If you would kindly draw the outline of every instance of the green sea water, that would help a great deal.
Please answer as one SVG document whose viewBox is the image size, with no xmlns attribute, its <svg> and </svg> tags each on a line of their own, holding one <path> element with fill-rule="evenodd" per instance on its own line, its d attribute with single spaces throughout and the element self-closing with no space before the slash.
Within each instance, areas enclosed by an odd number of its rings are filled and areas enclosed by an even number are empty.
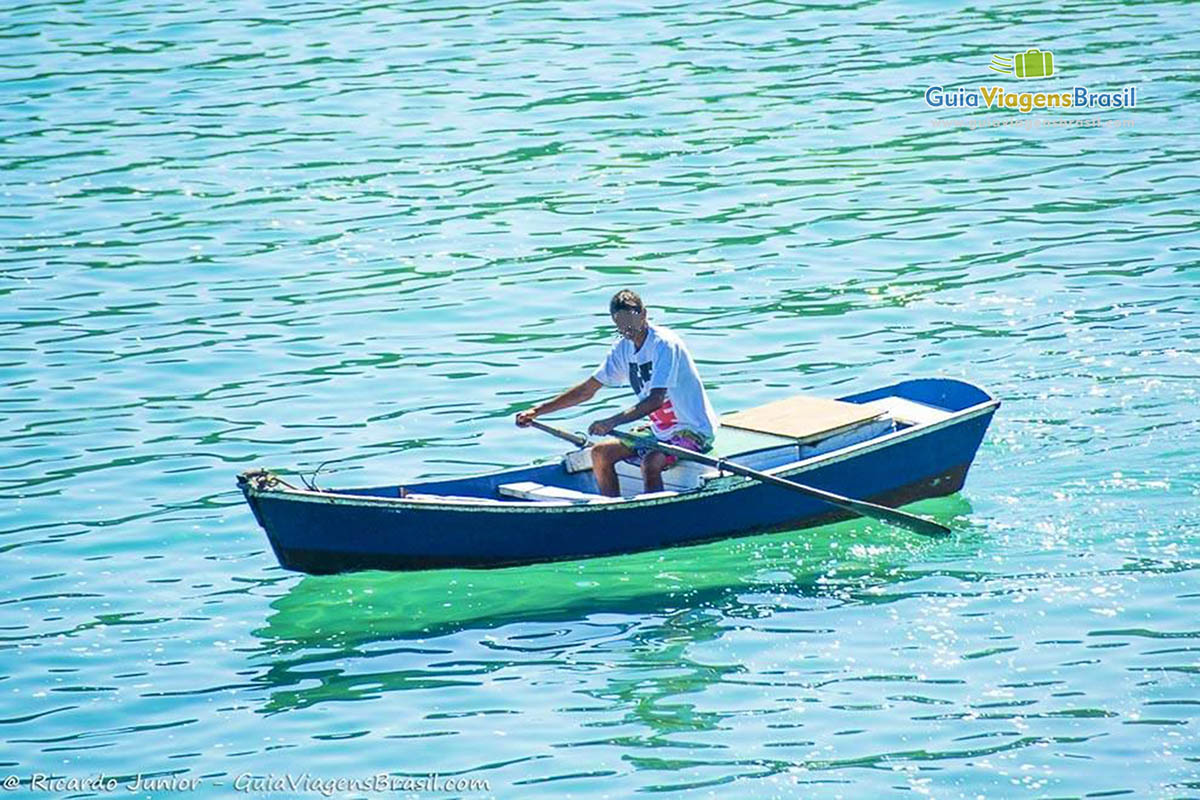
<svg viewBox="0 0 1200 800">
<path fill-rule="evenodd" d="M 1200 797 L 1200 421 L 1200 235 L 1195 4 L 1113 2 L 957 7 L 937 3 L 307 2 L 11 2 L 0 15 L 0 724 L 0 784 L 28 797 L 113 797 L 92 785 L 37 789 L 30 777 L 118 779 L 122 797 L 382 797 L 615 798 L 642 796 L 792 798 Z M 319 474 L 322 486 L 373 486 L 424 475 L 464 475 L 556 456 L 562 443 L 511 424 L 514 412 L 587 376 L 613 339 L 606 300 L 623 286 L 641 291 L 655 318 L 687 339 L 719 412 L 806 392 L 834 396 L 912 377 L 943 375 L 977 382 L 1004 401 L 961 494 L 911 507 L 958 530 L 937 543 L 866 521 L 634 556 L 502 570 L 303 576 L 280 569 L 233 482 L 253 465 Z M 1110 126 L 979 127 L 1020 113 L 926 107 L 929 87 L 1138 90 L 1135 109 L 1032 113 L 1029 120 L 1096 119 Z M 1034 47 L 1053 50 L 1055 76 L 1027 82 L 989 72 L 990 59 Z M 561 421 L 574 428 L 629 402 L 612 390 Z M 383 775 L 440 782 L 383 790 L 318 783 Z M 195 789 L 124 790 L 139 775 L 195 782 Z M 445 792 L 449 779 L 482 783 Z"/>
</svg>

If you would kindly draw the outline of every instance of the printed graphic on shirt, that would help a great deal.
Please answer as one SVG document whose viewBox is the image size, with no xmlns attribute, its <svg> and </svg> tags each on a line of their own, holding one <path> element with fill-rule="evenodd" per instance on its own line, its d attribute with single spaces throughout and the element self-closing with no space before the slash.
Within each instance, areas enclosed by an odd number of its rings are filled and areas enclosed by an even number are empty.
<svg viewBox="0 0 1200 800">
<path fill-rule="evenodd" d="M 678 422 L 672 402 L 668 399 L 657 409 L 648 415 L 655 428 L 660 431 L 669 429 L 675 426 Z"/>
<path fill-rule="evenodd" d="M 630 361 L 628 365 L 630 384 L 635 394 L 641 396 L 643 385 L 649 382 L 652 374 L 652 362 L 647 362 L 640 364 Z"/>
</svg>

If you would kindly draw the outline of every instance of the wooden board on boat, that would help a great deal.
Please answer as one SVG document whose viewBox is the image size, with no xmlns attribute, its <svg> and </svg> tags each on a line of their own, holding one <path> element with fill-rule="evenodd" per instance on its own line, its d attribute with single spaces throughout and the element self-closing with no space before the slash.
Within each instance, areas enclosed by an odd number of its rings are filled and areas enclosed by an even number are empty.
<svg viewBox="0 0 1200 800">
<path fill-rule="evenodd" d="M 882 409 L 865 407 L 859 404 L 819 397 L 800 395 L 770 403 L 743 411 L 724 415 L 720 419 L 721 426 L 784 437 L 802 443 L 815 441 L 843 430 L 855 427 L 878 417 L 885 413 Z"/>
</svg>

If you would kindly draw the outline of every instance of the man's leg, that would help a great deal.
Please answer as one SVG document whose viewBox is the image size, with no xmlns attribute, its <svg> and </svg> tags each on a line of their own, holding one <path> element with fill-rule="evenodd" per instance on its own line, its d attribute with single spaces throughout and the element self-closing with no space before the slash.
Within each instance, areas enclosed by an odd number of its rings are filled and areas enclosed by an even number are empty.
<svg viewBox="0 0 1200 800">
<path fill-rule="evenodd" d="M 619 496 L 619 483 L 615 468 L 617 462 L 634 455 L 634 451 L 617 440 L 606 440 L 593 446 L 591 452 L 594 474 L 599 490 L 602 495 L 613 497 Z"/>
<path fill-rule="evenodd" d="M 646 454 L 643 458 L 641 469 L 644 482 L 644 491 L 648 493 L 663 491 L 662 473 L 668 465 L 668 456 L 660 451 L 653 451 Z"/>
</svg>

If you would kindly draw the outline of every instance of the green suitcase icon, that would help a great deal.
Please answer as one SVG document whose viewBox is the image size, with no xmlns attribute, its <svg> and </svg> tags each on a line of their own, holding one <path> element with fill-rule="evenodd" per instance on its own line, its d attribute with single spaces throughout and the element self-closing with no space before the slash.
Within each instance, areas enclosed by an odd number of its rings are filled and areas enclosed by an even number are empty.
<svg viewBox="0 0 1200 800">
<path fill-rule="evenodd" d="M 1023 53 L 1014 54 L 1014 70 L 1017 78 L 1034 78 L 1049 77 L 1053 75 L 1053 54 L 1049 51 L 1042 51 L 1032 48 Z"/>
</svg>

